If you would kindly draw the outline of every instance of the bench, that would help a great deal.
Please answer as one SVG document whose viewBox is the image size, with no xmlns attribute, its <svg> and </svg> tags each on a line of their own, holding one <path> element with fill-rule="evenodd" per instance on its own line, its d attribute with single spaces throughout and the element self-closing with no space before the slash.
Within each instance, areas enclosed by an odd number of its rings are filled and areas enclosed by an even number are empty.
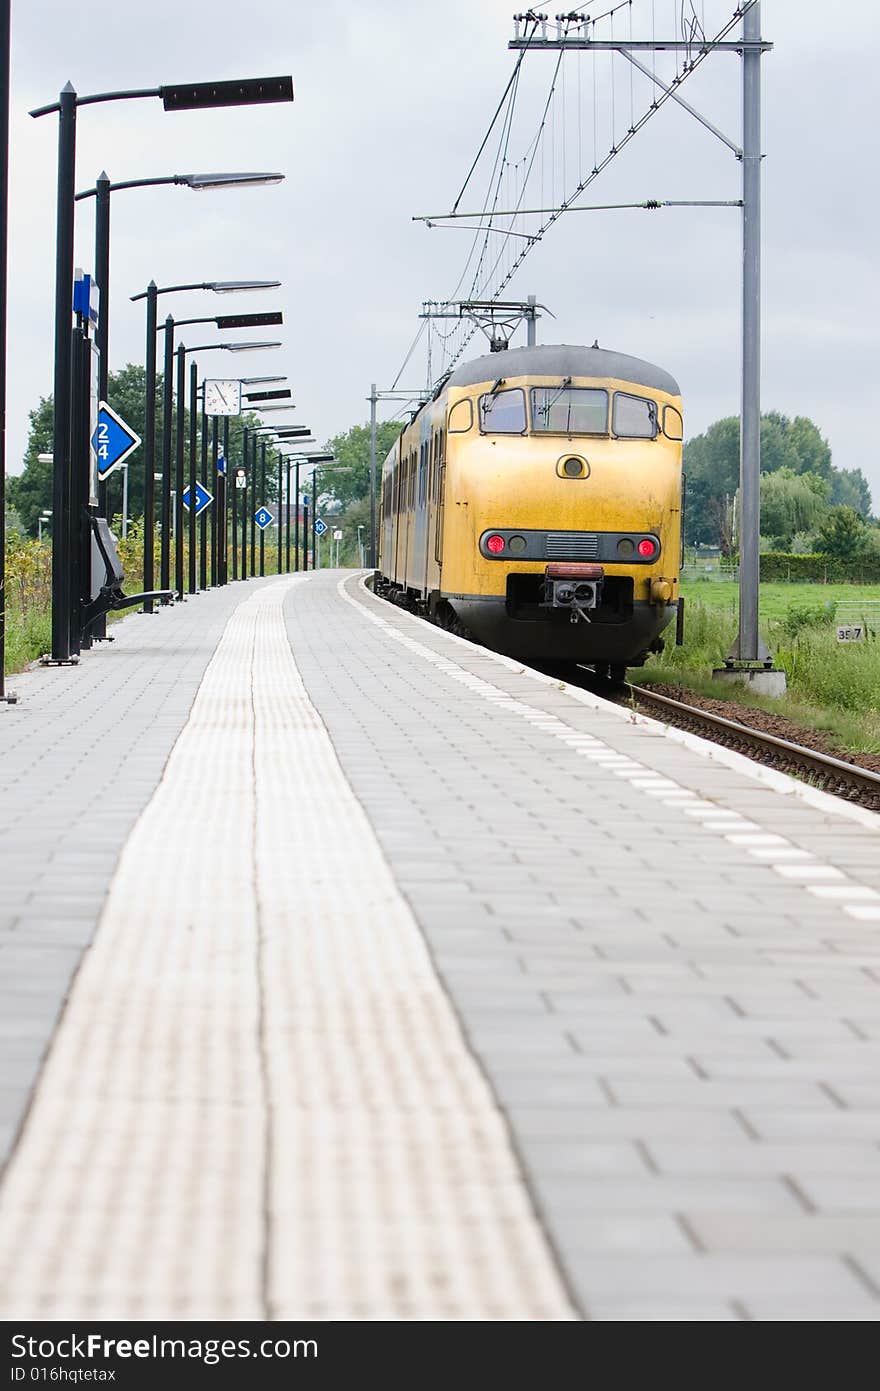
<svg viewBox="0 0 880 1391">
<path fill-rule="evenodd" d="M 148 600 L 168 600 L 174 597 L 174 590 L 156 590 L 128 596 L 123 591 L 124 571 L 118 552 L 116 541 L 105 518 L 90 513 L 92 535 L 97 549 L 99 562 L 104 565 L 104 579 L 99 584 L 97 593 L 82 609 L 82 627 L 84 634 L 96 620 L 108 612 L 138 605 Z"/>
</svg>

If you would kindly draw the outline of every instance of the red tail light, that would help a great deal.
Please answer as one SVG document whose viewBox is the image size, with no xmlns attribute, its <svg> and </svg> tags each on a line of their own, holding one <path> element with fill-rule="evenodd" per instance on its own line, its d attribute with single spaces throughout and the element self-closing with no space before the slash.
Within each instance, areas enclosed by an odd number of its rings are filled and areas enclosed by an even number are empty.
<svg viewBox="0 0 880 1391">
<path fill-rule="evenodd" d="M 638 542 L 637 550 L 640 556 L 647 558 L 655 554 L 657 548 L 654 540 L 650 538 L 644 538 Z"/>
<path fill-rule="evenodd" d="M 500 554 L 505 549 L 505 541 L 500 535 L 494 534 L 488 537 L 485 543 L 487 550 L 494 555 Z"/>
</svg>

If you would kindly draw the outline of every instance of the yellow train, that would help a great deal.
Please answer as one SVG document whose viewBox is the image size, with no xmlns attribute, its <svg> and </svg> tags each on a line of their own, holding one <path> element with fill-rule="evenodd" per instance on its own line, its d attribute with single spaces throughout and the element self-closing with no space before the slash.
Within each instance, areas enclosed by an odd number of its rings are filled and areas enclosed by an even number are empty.
<svg viewBox="0 0 880 1391">
<path fill-rule="evenodd" d="M 527 661 L 556 666 L 582 662 L 618 676 L 662 645 L 659 635 L 676 614 L 682 533 L 682 413 L 679 386 L 665 370 L 636 358 L 594 347 L 547 345 L 491 353 L 459 366 L 412 418 L 383 463 L 377 590 L 451 627 L 462 627 L 484 645 Z"/>
</svg>

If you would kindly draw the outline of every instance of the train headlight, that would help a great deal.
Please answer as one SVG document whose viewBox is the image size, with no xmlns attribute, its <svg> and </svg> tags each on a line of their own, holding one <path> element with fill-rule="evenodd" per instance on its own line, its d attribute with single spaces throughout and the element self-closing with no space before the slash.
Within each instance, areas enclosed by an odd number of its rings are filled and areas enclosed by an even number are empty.
<svg viewBox="0 0 880 1391">
<path fill-rule="evenodd" d="M 527 544 L 525 537 L 520 535 L 513 535 L 508 540 L 508 550 L 513 554 L 520 555 L 526 550 Z"/>
<path fill-rule="evenodd" d="M 620 555 L 624 557 L 628 557 L 632 555 L 635 549 L 635 544 L 629 537 L 623 537 L 617 543 L 617 550 Z"/>
</svg>

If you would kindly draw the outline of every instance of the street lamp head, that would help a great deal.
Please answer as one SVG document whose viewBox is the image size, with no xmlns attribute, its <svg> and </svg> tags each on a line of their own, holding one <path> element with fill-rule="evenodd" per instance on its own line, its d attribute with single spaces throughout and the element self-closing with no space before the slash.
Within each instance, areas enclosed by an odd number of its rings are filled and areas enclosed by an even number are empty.
<svg viewBox="0 0 880 1391">
<path fill-rule="evenodd" d="M 287 381 L 289 379 L 286 374 L 281 376 L 265 376 L 246 378 L 240 379 L 242 386 L 246 386 Z"/>
<path fill-rule="evenodd" d="M 293 79 L 289 76 L 173 85 L 163 85 L 158 90 L 165 110 L 186 110 L 271 103 L 290 102 L 294 100 Z"/>
<path fill-rule="evenodd" d="M 176 176 L 179 182 L 196 191 L 205 191 L 233 187 L 245 187 L 277 184 L 284 180 L 285 175 L 277 172 L 255 173 L 201 173 L 180 175 Z"/>
<path fill-rule="evenodd" d="M 226 293 L 279 288 L 282 282 L 275 280 L 236 280 L 238 281 L 220 282 L 216 281 L 205 283 L 203 287 L 217 293 Z"/>
<path fill-rule="evenodd" d="M 279 341 L 224 343 L 217 346 L 227 351 L 234 352 L 240 352 L 265 349 L 271 349 L 280 348 L 283 344 Z"/>
</svg>

